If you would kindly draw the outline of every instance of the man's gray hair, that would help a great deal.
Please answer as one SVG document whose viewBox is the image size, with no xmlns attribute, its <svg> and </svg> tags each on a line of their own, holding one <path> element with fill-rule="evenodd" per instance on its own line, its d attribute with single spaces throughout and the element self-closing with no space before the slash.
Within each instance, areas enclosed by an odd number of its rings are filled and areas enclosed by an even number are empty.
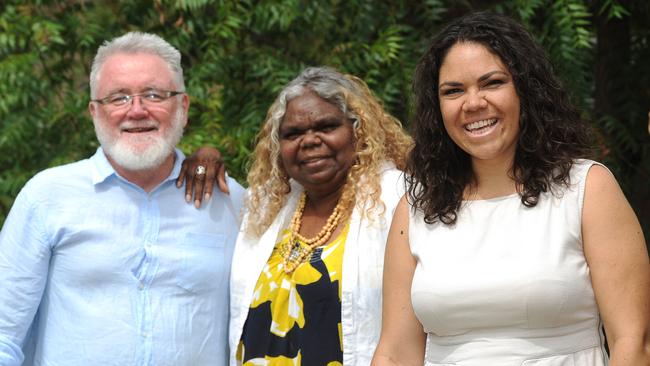
<svg viewBox="0 0 650 366">
<path fill-rule="evenodd" d="M 99 73 L 106 60 L 111 56 L 122 53 L 133 54 L 141 53 L 157 55 L 163 59 L 172 72 L 175 85 L 178 91 L 184 91 L 185 89 L 182 66 L 181 65 L 181 55 L 179 51 L 162 38 L 154 34 L 138 32 L 129 32 L 110 41 L 106 41 L 99 47 L 92 64 L 89 83 L 90 83 L 91 98 L 97 98 L 96 94 L 99 81 Z"/>
</svg>

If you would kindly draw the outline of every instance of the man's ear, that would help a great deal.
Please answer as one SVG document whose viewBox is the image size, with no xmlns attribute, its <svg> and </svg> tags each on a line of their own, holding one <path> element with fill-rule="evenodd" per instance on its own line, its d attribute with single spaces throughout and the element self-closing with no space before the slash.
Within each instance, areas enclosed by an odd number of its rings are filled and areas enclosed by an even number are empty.
<svg viewBox="0 0 650 366">
<path fill-rule="evenodd" d="M 188 122 L 188 118 L 189 114 L 188 114 L 190 102 L 190 99 L 188 95 L 187 94 L 183 94 L 182 103 L 182 107 L 184 111 L 185 119 L 183 126 L 185 128 Z"/>
<path fill-rule="evenodd" d="M 88 109 L 89 112 L 93 120 L 95 119 L 95 116 L 97 112 L 96 108 L 96 104 L 93 102 L 89 102 Z"/>
</svg>

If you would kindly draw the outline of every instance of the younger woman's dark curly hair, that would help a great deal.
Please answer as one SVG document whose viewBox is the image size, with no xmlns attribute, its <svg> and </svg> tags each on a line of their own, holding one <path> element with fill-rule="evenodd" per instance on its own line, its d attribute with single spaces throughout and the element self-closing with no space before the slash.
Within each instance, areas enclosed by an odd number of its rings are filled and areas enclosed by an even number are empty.
<svg viewBox="0 0 650 366">
<path fill-rule="evenodd" d="M 517 94 L 520 99 L 520 129 L 511 175 L 515 182 L 523 205 L 531 207 L 536 205 L 541 193 L 551 190 L 554 184 L 569 185 L 569 173 L 574 159 L 591 156 L 589 126 L 582 120 L 579 113 L 570 101 L 567 93 L 555 75 L 545 52 L 521 24 L 507 17 L 487 12 L 476 12 L 453 21 L 434 37 L 428 50 L 419 62 L 415 72 L 413 85 L 415 96 L 415 118 L 412 124 L 415 145 L 408 158 L 407 173 L 408 199 L 414 209 L 423 211 L 425 223 L 433 223 L 439 220 L 445 224 L 455 224 L 462 201 L 464 189 L 475 182 L 470 156 L 452 141 L 444 127 L 438 97 L 439 71 L 445 57 L 452 46 L 460 42 L 472 42 L 481 44 L 500 58 L 511 74 Z"/>
</svg>

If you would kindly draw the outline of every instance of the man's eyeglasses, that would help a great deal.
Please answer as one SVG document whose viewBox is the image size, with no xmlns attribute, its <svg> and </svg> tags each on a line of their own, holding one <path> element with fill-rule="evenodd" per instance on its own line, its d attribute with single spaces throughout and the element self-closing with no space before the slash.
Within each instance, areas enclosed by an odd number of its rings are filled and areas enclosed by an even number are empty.
<svg viewBox="0 0 650 366">
<path fill-rule="evenodd" d="M 115 107 L 119 107 L 132 104 L 133 99 L 136 97 L 140 97 L 141 104 L 150 105 L 154 105 L 162 102 L 174 96 L 185 93 L 182 91 L 169 91 L 152 89 L 141 93 L 133 94 L 115 93 L 103 98 L 91 100 L 91 102 L 96 102 L 105 105 L 110 105 Z"/>
</svg>

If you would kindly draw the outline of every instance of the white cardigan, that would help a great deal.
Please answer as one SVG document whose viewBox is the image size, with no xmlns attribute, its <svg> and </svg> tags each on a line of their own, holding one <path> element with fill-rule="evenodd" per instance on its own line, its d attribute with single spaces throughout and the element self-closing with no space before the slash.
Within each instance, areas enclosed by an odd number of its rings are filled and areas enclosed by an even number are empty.
<svg viewBox="0 0 650 366">
<path fill-rule="evenodd" d="M 384 215 L 370 220 L 362 217 L 356 206 L 350 218 L 350 226 L 344 249 L 342 283 L 342 312 L 343 364 L 347 366 L 369 366 L 379 339 L 381 324 L 382 279 L 385 245 L 390 225 L 397 203 L 404 193 L 403 173 L 390 164 L 384 164 L 381 171 L 381 199 L 385 206 Z M 302 187 L 294 183 L 286 205 L 282 208 L 273 222 L 259 239 L 246 238 L 240 231 L 234 251 L 230 283 L 230 317 L 229 332 L 230 366 L 237 365 L 235 356 L 252 299 L 255 285 L 263 268 L 267 262 L 278 239 L 278 235 L 289 223 L 294 212 Z"/>
</svg>

